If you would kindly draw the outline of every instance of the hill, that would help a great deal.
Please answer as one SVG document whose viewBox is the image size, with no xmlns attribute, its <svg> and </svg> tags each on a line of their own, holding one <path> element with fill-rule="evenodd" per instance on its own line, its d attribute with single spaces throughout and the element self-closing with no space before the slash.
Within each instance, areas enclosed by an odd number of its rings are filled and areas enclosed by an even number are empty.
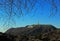
<svg viewBox="0 0 60 41">
<path fill-rule="evenodd" d="M 43 33 L 46 33 L 57 29 L 57 28 L 51 25 L 28 25 L 24 27 L 14 28 L 12 28 L 6 31 L 6 34 L 19 35 L 35 35 Z"/>
<path fill-rule="evenodd" d="M 0 41 L 60 41 L 60 29 L 57 28 L 51 25 L 28 25 L 24 27 L 12 28 L 8 30 L 4 33 L 0 32 Z"/>
</svg>

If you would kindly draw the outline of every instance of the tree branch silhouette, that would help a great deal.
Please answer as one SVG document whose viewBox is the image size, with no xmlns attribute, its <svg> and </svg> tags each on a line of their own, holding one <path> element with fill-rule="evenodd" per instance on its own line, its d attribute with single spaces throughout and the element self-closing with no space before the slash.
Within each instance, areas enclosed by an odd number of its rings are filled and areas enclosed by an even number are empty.
<svg viewBox="0 0 60 41">
<path fill-rule="evenodd" d="M 2 17 L 3 19 L 6 19 L 6 21 L 13 21 L 13 20 L 11 20 L 12 18 L 14 19 L 13 17 L 15 16 L 16 17 L 17 16 L 18 17 L 19 16 L 20 17 L 20 16 L 24 16 L 25 14 L 24 11 L 28 12 L 28 13 L 26 13 L 27 16 L 29 12 L 31 12 L 32 10 L 35 10 L 35 9 L 37 10 L 36 8 L 38 7 L 35 7 L 36 6 L 36 4 L 40 4 L 40 6 L 42 9 L 43 7 L 41 7 L 42 5 L 41 4 L 44 4 L 43 2 L 47 2 L 48 4 L 51 4 L 50 10 L 51 9 L 51 12 L 49 12 L 51 17 L 52 15 L 55 16 L 57 14 L 58 11 L 58 6 L 57 7 L 56 0 L 43 0 L 41 1 L 41 0 L 0 0 L 0 8 L 3 8 L 2 11 L 4 10 L 5 13 L 6 14 L 6 16 L 3 14 L 3 16 L 5 16 L 5 17 Z M 60 0 L 57 1 L 60 2 Z M 44 7 L 45 5 L 43 5 Z M 5 25 L 6 23 L 4 24 Z M 40 3 L 40 2 L 42 2 Z M 56 12 L 54 13 L 54 12 Z M 8 17 L 6 18 L 6 17 Z M 8 23 L 9 24 L 9 22 Z M 39 2 L 40 1 L 40 2 Z M 60 3 L 59 3 L 60 4 Z M 1 14 L 2 15 L 2 14 Z M 14 20 L 15 21 L 15 20 Z M 15 22 L 14 22 L 15 23 Z"/>
</svg>

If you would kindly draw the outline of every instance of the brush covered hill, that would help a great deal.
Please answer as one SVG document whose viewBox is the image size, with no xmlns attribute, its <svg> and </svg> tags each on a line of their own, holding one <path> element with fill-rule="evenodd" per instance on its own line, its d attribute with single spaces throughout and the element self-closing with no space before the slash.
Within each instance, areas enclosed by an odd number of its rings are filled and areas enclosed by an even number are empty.
<svg viewBox="0 0 60 41">
<path fill-rule="evenodd" d="M 60 41 L 60 29 L 59 29 L 46 33 L 38 34 L 34 36 L 28 36 L 22 35 L 24 36 L 17 36 L 19 35 L 16 36 L 4 33 L 1 33 L 0 31 L 0 41 Z"/>
<path fill-rule="evenodd" d="M 6 34 L 19 35 L 35 35 L 44 33 L 48 33 L 49 32 L 57 29 L 57 28 L 51 25 L 28 25 L 24 27 L 14 28 L 12 28 L 6 31 Z"/>
<path fill-rule="evenodd" d="M 14 28 L 12 28 L 8 30 L 4 33 L 0 33 L 0 41 L 6 41 L 4 40 L 9 41 L 60 41 L 60 29 L 57 28 L 51 25 L 28 25 L 24 27 Z"/>
</svg>

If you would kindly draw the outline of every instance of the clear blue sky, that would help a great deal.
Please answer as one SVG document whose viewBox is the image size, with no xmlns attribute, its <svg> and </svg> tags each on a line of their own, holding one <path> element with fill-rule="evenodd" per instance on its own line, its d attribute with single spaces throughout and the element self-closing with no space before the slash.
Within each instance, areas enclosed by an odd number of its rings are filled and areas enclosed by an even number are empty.
<svg viewBox="0 0 60 41">
<path fill-rule="evenodd" d="M 37 4 L 36 4 L 35 8 L 37 8 L 37 10 L 36 11 L 32 11 L 29 13 L 28 14 L 28 15 L 20 17 L 21 18 L 16 18 L 16 16 L 14 17 L 16 24 L 17 25 L 11 25 L 14 27 L 19 27 L 29 25 L 36 24 L 40 23 L 38 24 L 50 24 L 56 26 L 54 27 L 60 28 L 60 20 L 59 11 L 57 12 L 55 16 L 50 16 L 50 10 L 51 4 L 50 6 L 47 2 L 43 2 L 42 7 L 42 9 L 37 2 Z M 0 8 L 3 8 L 3 9 L 0 10 L 0 16 L 4 16 L 3 17 L 5 21 L 6 16 L 5 18 L 4 15 L 5 15 L 7 14 L 5 13 L 4 9 L 5 8 L 1 7 Z M 1 32 L 3 32 L 10 28 L 11 27 L 7 28 L 6 26 L 1 26 L 3 27 L 0 26 L 0 33 Z M 6 22 L 1 20 L 0 21 L 0 25 L 2 25 L 4 24 L 2 23 Z M 56 2 L 58 7 L 60 6 L 58 4 L 57 1 Z M 3 15 L 1 15 L 2 13 Z M 39 1 L 40 0 L 38 0 L 38 1 Z M 41 1 L 41 3 L 42 3 L 42 2 Z M 29 4 L 28 3 L 28 5 L 29 5 Z M 34 9 L 33 8 L 33 10 L 34 10 Z M 60 9 L 59 8 L 59 10 L 60 10 Z M 18 12 L 17 13 L 18 15 Z M 25 13 L 25 12 L 24 11 L 24 13 Z"/>
</svg>

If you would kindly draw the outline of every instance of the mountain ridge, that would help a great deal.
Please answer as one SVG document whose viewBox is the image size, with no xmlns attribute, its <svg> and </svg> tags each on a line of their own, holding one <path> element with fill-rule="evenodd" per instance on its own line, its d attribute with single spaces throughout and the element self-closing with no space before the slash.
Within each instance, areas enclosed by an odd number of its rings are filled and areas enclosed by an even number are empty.
<svg viewBox="0 0 60 41">
<path fill-rule="evenodd" d="M 12 28 L 6 31 L 7 34 L 12 34 L 16 35 L 14 34 L 19 35 L 24 34 L 29 35 L 31 35 L 29 34 L 33 35 L 37 33 L 39 34 L 40 33 L 44 33 L 57 29 L 57 28 L 51 25 L 26 25 L 28 26 L 17 28 Z"/>
<path fill-rule="evenodd" d="M 27 25 L 27 26 L 19 28 L 20 27 L 16 28 L 12 28 L 8 30 L 4 33 L 0 32 L 0 41 L 6 41 L 4 40 L 9 41 L 60 41 L 60 29 L 57 28 L 52 25 Z"/>
</svg>

